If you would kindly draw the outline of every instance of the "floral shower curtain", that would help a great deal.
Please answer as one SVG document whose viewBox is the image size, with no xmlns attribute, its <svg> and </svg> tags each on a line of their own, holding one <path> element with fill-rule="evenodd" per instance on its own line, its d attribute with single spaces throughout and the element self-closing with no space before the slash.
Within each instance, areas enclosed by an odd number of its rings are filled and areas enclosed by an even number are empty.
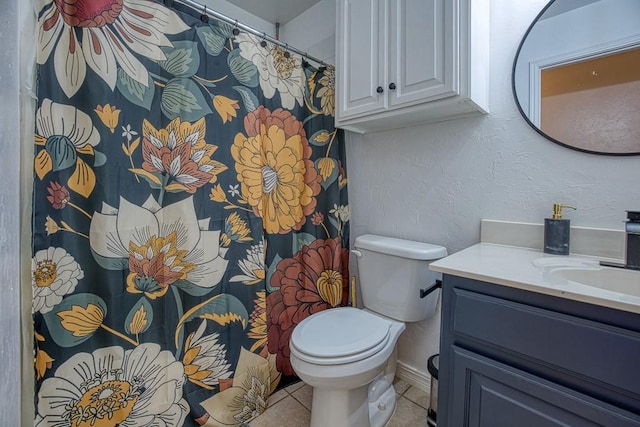
<svg viewBox="0 0 640 427">
<path fill-rule="evenodd" d="M 239 426 L 264 411 L 269 394 L 292 378 L 288 343 L 294 326 L 312 313 L 347 303 L 349 219 L 342 133 L 333 127 L 334 99 L 334 68 L 313 68 L 300 58 L 266 41 L 178 5 L 170 9 L 162 3 L 146 0 L 39 0 L 38 69 L 33 202 L 32 281 L 35 340 L 36 426 Z"/>
</svg>

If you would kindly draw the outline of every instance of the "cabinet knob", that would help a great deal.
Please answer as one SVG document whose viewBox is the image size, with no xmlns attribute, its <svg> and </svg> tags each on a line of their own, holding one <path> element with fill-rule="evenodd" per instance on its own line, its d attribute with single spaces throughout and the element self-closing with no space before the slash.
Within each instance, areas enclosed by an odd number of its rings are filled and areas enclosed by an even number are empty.
<svg viewBox="0 0 640 427">
<path fill-rule="evenodd" d="M 382 86 L 378 86 L 376 89 L 376 92 L 380 94 L 383 93 L 384 90 Z"/>
<path fill-rule="evenodd" d="M 395 90 L 396 88 L 396 84 L 392 82 L 391 82 L 388 87 L 389 87 L 390 90 Z"/>
</svg>

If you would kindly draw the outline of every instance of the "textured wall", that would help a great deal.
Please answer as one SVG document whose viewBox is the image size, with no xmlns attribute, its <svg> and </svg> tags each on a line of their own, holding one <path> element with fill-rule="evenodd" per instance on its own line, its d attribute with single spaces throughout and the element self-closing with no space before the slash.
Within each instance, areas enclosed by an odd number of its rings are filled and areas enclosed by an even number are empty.
<svg viewBox="0 0 640 427">
<path fill-rule="evenodd" d="M 336 22 L 335 18 L 336 4 L 335 0 L 322 0 L 292 20 L 283 25 L 281 29 L 281 40 L 282 40 L 309 54 L 327 63 L 331 64 L 335 64 L 335 36 Z"/>
<path fill-rule="evenodd" d="M 569 203 L 578 207 L 578 211 L 569 213 L 573 225 L 622 229 L 626 209 L 640 209 L 640 192 L 637 187 L 640 157 L 614 157 L 585 154 L 556 145 L 539 136 L 519 115 L 511 93 L 511 66 L 520 39 L 546 0 L 515 2 L 508 0 L 491 0 L 490 115 L 463 119 L 365 135 L 352 135 L 348 145 L 349 192 L 353 235 L 369 232 L 445 245 L 451 253 L 478 242 L 481 218 L 540 223 L 550 214 L 553 202 Z M 438 321 L 427 321 L 410 326 L 401 338 L 399 360 L 426 373 L 426 357 L 438 351 Z"/>
<path fill-rule="evenodd" d="M 20 239 L 20 186 L 13 184 L 20 180 L 20 120 L 19 97 L 20 66 L 18 60 L 19 36 L 17 15 L 19 7 L 18 0 L 3 1 L 3 11 L 0 15 L 0 76 L 0 137 L 2 152 L 0 159 L 0 175 L 3 188 L 0 195 L 0 283 L 3 292 L 0 301 L 0 369 L 1 373 L 0 378 L 0 404 L 1 424 L 8 426 L 20 426 L 21 397 L 20 318 L 20 261 L 19 257 Z"/>
<path fill-rule="evenodd" d="M 264 32 L 268 35 L 275 36 L 275 26 L 269 22 L 261 18 L 251 14 L 243 9 L 225 0 L 195 0 L 198 2 L 216 11 L 229 17 L 262 32 Z"/>
</svg>

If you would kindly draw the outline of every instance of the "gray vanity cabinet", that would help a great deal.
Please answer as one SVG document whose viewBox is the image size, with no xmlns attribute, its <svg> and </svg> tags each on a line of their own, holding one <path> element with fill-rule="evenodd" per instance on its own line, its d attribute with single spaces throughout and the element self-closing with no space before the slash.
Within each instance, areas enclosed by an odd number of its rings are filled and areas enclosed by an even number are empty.
<svg viewBox="0 0 640 427">
<path fill-rule="evenodd" d="M 469 427 L 624 426 L 640 426 L 640 315 L 445 274 L 443 281 L 443 294 L 439 384 L 438 425 L 445 427 Z"/>
</svg>

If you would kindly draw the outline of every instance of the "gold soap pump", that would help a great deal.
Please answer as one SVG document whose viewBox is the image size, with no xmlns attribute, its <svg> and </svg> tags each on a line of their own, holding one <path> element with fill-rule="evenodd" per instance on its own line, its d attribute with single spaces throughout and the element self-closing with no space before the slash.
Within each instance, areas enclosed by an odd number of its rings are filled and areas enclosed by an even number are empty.
<svg viewBox="0 0 640 427">
<path fill-rule="evenodd" d="M 544 231 L 544 252 L 549 254 L 560 255 L 568 255 L 570 248 L 570 220 L 562 218 L 562 210 L 568 208 L 576 210 L 573 206 L 555 203 L 553 206 L 553 211 L 552 218 L 545 218 Z"/>
</svg>

